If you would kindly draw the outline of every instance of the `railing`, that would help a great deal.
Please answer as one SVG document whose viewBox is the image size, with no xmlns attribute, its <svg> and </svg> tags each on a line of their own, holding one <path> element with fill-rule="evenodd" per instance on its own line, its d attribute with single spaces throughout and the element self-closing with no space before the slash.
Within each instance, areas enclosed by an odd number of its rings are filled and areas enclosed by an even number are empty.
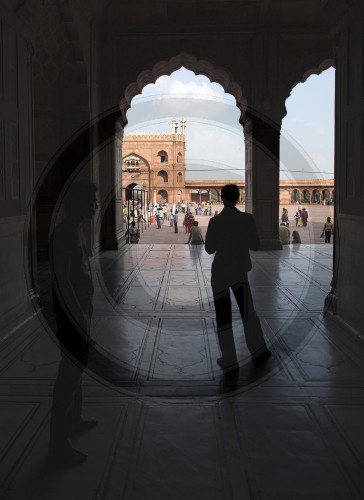
<svg viewBox="0 0 364 500">
<path fill-rule="evenodd" d="M 126 230 L 125 234 L 127 238 L 127 243 L 130 243 L 130 233 L 129 229 L 132 222 L 135 222 L 137 228 L 141 233 L 149 227 L 150 223 L 150 219 L 148 215 L 149 200 L 147 191 L 143 189 L 131 189 L 125 188 L 126 197 L 125 195 L 126 203 L 126 215 L 125 219 L 126 225 Z M 124 220 L 124 213 L 123 218 Z"/>
</svg>

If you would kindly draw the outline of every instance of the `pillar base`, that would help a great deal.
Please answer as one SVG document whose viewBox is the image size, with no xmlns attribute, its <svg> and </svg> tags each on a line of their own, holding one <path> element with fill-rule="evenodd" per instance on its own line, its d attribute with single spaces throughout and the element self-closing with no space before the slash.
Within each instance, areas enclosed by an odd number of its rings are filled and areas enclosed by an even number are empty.
<svg viewBox="0 0 364 500">
<path fill-rule="evenodd" d="M 275 238 L 266 238 L 268 239 L 261 238 L 259 250 L 264 250 L 262 251 L 269 250 L 282 250 L 282 245 L 279 239 Z"/>
<path fill-rule="evenodd" d="M 101 250 L 104 251 L 109 251 L 113 250 L 113 251 L 121 249 L 126 243 L 126 239 L 124 235 L 123 231 L 111 238 L 103 239 L 101 241 Z"/>
</svg>

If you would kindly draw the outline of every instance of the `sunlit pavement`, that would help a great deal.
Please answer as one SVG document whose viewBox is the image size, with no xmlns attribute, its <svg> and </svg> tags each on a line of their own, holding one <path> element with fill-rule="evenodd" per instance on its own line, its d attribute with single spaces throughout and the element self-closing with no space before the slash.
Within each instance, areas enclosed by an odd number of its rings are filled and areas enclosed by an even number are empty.
<svg viewBox="0 0 364 500">
<path fill-rule="evenodd" d="M 175 243 L 128 244 L 118 252 L 105 252 L 93 259 L 94 279 L 96 288 L 92 334 L 96 342 L 84 380 L 85 414 L 98 418 L 98 426 L 74 440 L 74 445 L 88 454 L 87 462 L 75 468 L 56 468 L 47 462 L 51 397 L 59 359 L 58 348 L 38 316 L 1 344 L 1 495 L 1 500 L 186 499 L 256 499 L 277 500 L 338 498 L 346 500 L 364 498 L 363 462 L 364 448 L 361 431 L 364 414 L 364 349 L 362 341 L 322 315 L 323 302 L 331 287 L 332 245 L 305 245 L 285 247 L 282 251 L 252 252 L 253 270 L 250 274 L 253 296 L 272 355 L 265 364 L 257 366 L 252 363 L 246 348 L 237 307 L 233 304 L 233 324 L 240 369 L 234 374 L 223 375 L 216 362 L 219 353 L 215 331 L 214 312 L 209 281 L 212 258 L 203 249 Z"/>
</svg>

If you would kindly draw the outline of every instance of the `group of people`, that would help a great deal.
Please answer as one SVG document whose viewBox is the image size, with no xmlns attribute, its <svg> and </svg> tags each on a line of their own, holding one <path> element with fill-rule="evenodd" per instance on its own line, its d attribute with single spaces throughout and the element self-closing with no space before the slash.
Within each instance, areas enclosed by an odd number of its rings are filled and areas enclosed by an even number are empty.
<svg viewBox="0 0 364 500">
<path fill-rule="evenodd" d="M 290 238 L 290 231 L 288 226 L 285 222 L 281 222 L 279 228 L 279 238 L 282 245 L 287 245 L 291 243 Z M 292 244 L 300 244 L 301 240 L 300 235 L 298 231 L 294 230 L 292 233 Z"/>
<path fill-rule="evenodd" d="M 201 201 L 203 202 L 198 202 L 200 203 L 195 202 L 194 207 L 195 211 L 195 215 L 202 215 L 202 214 L 206 216 L 209 215 L 211 216 L 212 214 L 212 206 L 213 202 L 207 202 Z"/>
<path fill-rule="evenodd" d="M 135 221 L 139 223 L 147 222 L 145 217 L 146 213 L 143 206 L 139 200 L 128 200 L 123 206 L 122 212 L 123 222 L 125 223 L 130 220 Z"/>
<path fill-rule="evenodd" d="M 297 228 L 297 226 L 301 227 L 300 226 L 306 227 L 307 225 L 308 218 L 308 214 L 307 210 L 303 207 L 303 209 L 300 204 L 298 207 L 298 209 L 294 216 L 295 224 Z"/>
<path fill-rule="evenodd" d="M 297 226 L 301 227 L 301 226 L 305 227 L 307 226 L 308 218 L 308 213 L 306 209 L 300 205 L 298 205 L 296 213 L 294 215 L 295 226 L 297 227 Z M 285 208 L 282 209 L 281 219 L 281 223 L 285 223 L 286 226 L 289 227 L 289 223 L 288 210 Z"/>
<path fill-rule="evenodd" d="M 279 238 L 282 245 L 295 244 L 301 244 L 301 238 L 299 233 L 296 229 L 292 233 L 292 242 L 291 240 L 291 236 L 289 228 L 288 210 L 284 207 L 282 210 L 281 220 L 279 228 Z M 296 227 L 299 226 L 307 227 L 308 215 L 307 210 L 299 205 L 297 211 L 294 216 Z M 325 239 L 325 243 L 330 243 L 332 234 L 334 233 L 334 227 L 330 217 L 328 217 L 323 227 L 322 232 L 320 237 Z"/>
<path fill-rule="evenodd" d="M 282 245 L 286 245 L 291 243 L 291 236 L 289 228 L 289 222 L 288 211 L 285 207 L 282 210 L 280 226 L 279 227 L 279 238 Z M 296 221 L 296 226 L 298 225 L 297 222 L 299 219 L 303 225 L 307 226 L 308 213 L 305 209 L 300 206 L 299 205 L 298 210 L 294 216 L 294 220 Z M 292 244 L 300 244 L 301 240 L 300 235 L 298 231 L 294 230 L 292 233 Z M 302 222 L 304 219 L 304 225 Z"/>
</svg>

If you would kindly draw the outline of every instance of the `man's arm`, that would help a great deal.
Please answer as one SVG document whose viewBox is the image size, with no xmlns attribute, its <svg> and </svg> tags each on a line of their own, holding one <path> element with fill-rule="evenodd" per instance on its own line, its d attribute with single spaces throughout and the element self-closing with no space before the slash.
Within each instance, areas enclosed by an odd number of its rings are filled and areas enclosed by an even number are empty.
<svg viewBox="0 0 364 500">
<path fill-rule="evenodd" d="M 75 292 L 72 282 L 73 279 L 71 269 L 71 264 L 72 256 L 67 252 L 65 252 L 60 255 L 57 255 L 55 259 L 55 265 L 53 271 L 53 284 L 55 292 L 58 298 L 59 304 L 70 321 L 78 326 L 82 331 L 86 331 L 87 327 L 87 322 L 85 312 L 82 307 Z"/>
<path fill-rule="evenodd" d="M 207 230 L 205 238 L 205 249 L 208 254 L 212 254 L 216 252 L 217 247 L 216 243 L 217 243 L 216 237 L 217 239 L 216 231 L 213 227 L 214 223 L 214 219 L 210 219 Z"/>
</svg>

